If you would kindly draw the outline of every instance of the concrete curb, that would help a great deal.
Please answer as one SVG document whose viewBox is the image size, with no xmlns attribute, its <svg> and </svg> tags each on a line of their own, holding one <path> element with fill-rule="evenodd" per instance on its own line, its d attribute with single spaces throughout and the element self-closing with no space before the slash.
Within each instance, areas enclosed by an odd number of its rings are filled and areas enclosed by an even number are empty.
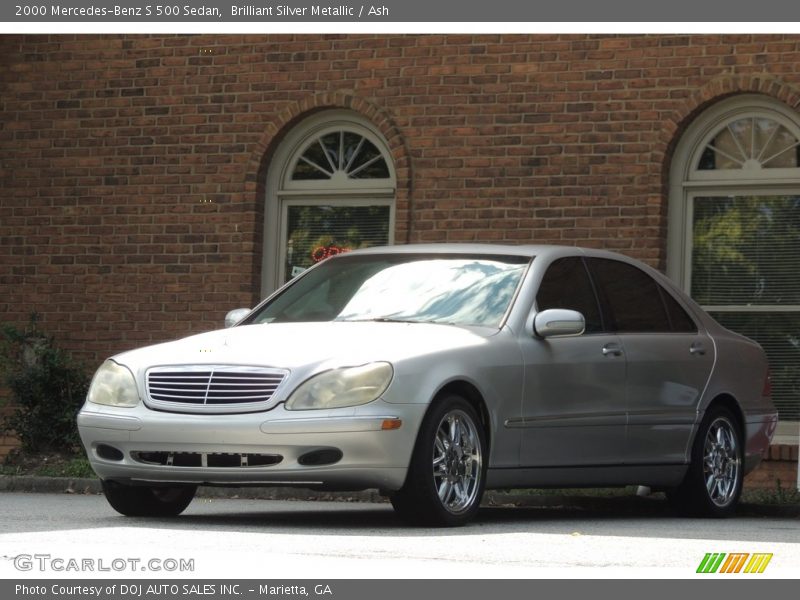
<svg viewBox="0 0 800 600">
<path fill-rule="evenodd" d="M 555 493 L 551 495 L 522 493 L 513 491 L 490 490 L 485 493 L 482 505 L 487 508 L 509 508 L 590 511 L 600 514 L 610 512 L 617 514 L 621 511 L 633 515 L 670 515 L 662 496 L 639 497 L 635 496 L 572 496 Z M 376 489 L 357 492 L 325 492 L 289 487 L 248 487 L 232 488 L 203 486 L 198 489 L 199 498 L 326 501 L 378 503 L 387 501 Z M 78 494 L 101 494 L 100 480 L 94 478 L 72 478 L 29 476 L 0 476 L 0 492 L 55 493 Z M 780 517 L 793 518 L 800 517 L 800 505 L 788 504 L 781 505 L 742 503 L 736 513 L 742 516 Z"/>
</svg>

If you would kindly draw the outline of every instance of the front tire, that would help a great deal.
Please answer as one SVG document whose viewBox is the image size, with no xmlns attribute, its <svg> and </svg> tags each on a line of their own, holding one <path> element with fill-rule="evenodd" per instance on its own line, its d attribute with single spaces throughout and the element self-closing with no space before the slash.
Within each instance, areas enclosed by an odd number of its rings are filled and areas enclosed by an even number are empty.
<svg viewBox="0 0 800 600">
<path fill-rule="evenodd" d="M 197 486 L 133 486 L 111 481 L 102 481 L 102 488 L 108 502 L 116 511 L 125 516 L 140 517 L 170 517 L 177 516 L 185 510 L 192 500 L 196 492 Z"/>
<path fill-rule="evenodd" d="M 459 395 L 449 395 L 440 399 L 431 407 L 422 424 L 412 457 L 406 481 L 402 489 L 390 498 L 395 511 L 405 520 L 417 524 L 437 526 L 457 526 L 465 524 L 474 518 L 478 511 L 484 488 L 487 459 L 485 435 L 478 416 L 472 405 Z"/>
<path fill-rule="evenodd" d="M 703 420 L 692 448 L 691 463 L 683 482 L 676 488 L 668 492 L 668 499 L 675 510 L 680 514 L 688 516 L 721 518 L 730 516 L 734 513 L 741 494 L 744 474 L 743 466 L 743 449 L 741 428 L 732 412 L 724 407 L 711 407 Z"/>
</svg>

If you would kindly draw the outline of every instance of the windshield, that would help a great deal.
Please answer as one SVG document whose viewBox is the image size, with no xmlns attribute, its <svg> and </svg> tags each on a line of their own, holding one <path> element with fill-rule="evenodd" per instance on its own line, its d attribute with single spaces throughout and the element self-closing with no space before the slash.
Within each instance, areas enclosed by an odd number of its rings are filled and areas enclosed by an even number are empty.
<svg viewBox="0 0 800 600">
<path fill-rule="evenodd" d="M 499 327 L 530 259 L 526 257 L 502 256 L 390 254 L 341 256 L 324 261 L 247 319 L 246 323 L 349 321 L 383 321 L 426 322 Z"/>
</svg>

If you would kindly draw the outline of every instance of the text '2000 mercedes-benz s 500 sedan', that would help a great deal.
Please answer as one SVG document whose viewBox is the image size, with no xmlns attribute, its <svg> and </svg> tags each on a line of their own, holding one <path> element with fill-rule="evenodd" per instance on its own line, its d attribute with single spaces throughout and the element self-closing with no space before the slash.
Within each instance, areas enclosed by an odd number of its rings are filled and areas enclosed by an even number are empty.
<svg viewBox="0 0 800 600">
<path fill-rule="evenodd" d="M 664 276 L 634 260 L 610 252 L 554 246 L 412 245 L 354 251 L 324 260 L 291 281 L 229 328 L 123 353 L 109 359 L 97 370 L 78 420 L 82 441 L 111 505 L 124 515 L 178 515 L 190 503 L 198 485 L 267 485 L 339 490 L 380 489 L 407 520 L 435 525 L 460 525 L 475 516 L 485 488 L 645 485 L 666 491 L 672 504 L 686 515 L 727 516 L 735 510 L 745 474 L 756 466 L 769 445 L 778 418 L 770 397 L 768 363 L 759 345 L 720 326 Z"/>
</svg>

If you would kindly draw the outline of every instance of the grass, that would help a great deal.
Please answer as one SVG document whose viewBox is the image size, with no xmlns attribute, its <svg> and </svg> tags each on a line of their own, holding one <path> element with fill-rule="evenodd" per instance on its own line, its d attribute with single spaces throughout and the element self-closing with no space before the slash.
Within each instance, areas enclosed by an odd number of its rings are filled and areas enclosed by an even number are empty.
<svg viewBox="0 0 800 600">
<path fill-rule="evenodd" d="M 0 468 L 0 474 L 8 476 L 37 476 L 79 478 L 96 478 L 87 458 L 83 456 L 68 455 L 56 453 L 26 454 L 17 451 L 8 456 L 4 464 Z"/>
<path fill-rule="evenodd" d="M 776 488 L 764 489 L 745 489 L 742 495 L 741 502 L 750 504 L 773 505 L 800 505 L 800 492 L 794 487 L 789 489 L 780 486 L 781 481 L 776 481 Z"/>
</svg>

